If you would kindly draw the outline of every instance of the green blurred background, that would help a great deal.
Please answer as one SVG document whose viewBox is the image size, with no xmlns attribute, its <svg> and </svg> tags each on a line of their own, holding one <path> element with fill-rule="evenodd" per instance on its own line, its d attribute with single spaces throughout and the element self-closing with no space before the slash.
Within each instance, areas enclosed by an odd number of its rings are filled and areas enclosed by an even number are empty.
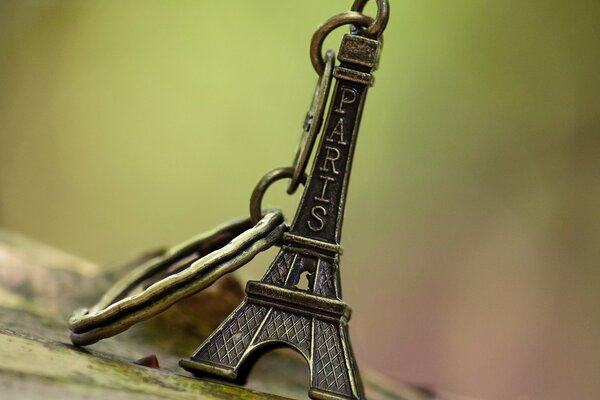
<svg viewBox="0 0 600 400">
<path fill-rule="evenodd" d="M 342 273 L 345 298 L 354 308 L 351 336 L 360 364 L 401 380 L 415 382 L 482 399 L 600 399 L 600 4 L 599 0 L 391 1 L 392 13 L 376 83 L 369 96 L 356 155 L 345 222 Z M 249 193 L 265 171 L 291 163 L 316 78 L 308 58 L 308 43 L 316 25 L 350 6 L 350 1 L 334 0 L 276 1 L 62 1 L 0 0 L 0 225 L 110 266 L 149 247 L 177 242 L 235 216 L 246 215 Z M 299 197 L 287 198 L 282 182 L 269 191 L 267 203 L 283 206 L 290 218 Z M 242 271 L 242 278 L 259 278 L 273 255 L 272 251 Z M 325 44 L 337 48 L 341 33 L 337 33 Z"/>
</svg>

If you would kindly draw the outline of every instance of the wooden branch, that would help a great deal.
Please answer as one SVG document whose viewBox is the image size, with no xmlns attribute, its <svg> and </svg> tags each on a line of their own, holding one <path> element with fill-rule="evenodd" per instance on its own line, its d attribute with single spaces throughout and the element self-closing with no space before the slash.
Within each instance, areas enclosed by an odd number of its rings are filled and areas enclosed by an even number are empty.
<svg viewBox="0 0 600 400">
<path fill-rule="evenodd" d="M 189 355 L 202 341 L 240 302 L 243 296 L 242 287 L 234 277 L 225 278 L 199 294 L 177 304 L 161 315 L 143 323 L 118 336 L 101 342 L 86 350 L 70 345 L 65 321 L 76 307 L 93 304 L 113 280 L 119 269 L 108 274 L 97 265 L 36 242 L 21 235 L 0 230 L 0 391 L 3 399 L 45 399 L 51 398 L 86 399 L 271 399 L 284 398 L 264 393 L 274 393 L 287 398 L 306 398 L 308 387 L 308 372 L 304 360 L 291 351 L 275 351 L 266 355 L 257 363 L 244 387 L 188 377 L 177 365 L 178 360 Z M 395 399 L 423 400 L 436 398 L 433 394 L 411 387 L 393 383 L 372 373 L 362 371 L 369 400 Z M 137 365 L 134 361 L 155 354 L 161 369 L 155 369 Z"/>
</svg>

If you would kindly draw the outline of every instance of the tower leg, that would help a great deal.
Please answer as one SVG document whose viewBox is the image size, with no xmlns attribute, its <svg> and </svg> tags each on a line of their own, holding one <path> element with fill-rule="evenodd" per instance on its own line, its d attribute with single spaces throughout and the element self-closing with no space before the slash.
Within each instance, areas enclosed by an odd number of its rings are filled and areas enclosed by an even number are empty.
<svg viewBox="0 0 600 400">
<path fill-rule="evenodd" d="M 347 327 L 342 321 L 332 322 L 314 319 L 315 327 L 314 331 L 313 344 L 314 351 L 312 359 L 312 367 L 311 388 L 308 395 L 314 399 L 330 400 L 335 399 L 364 399 L 362 385 L 356 367 L 352 350 L 348 338 Z"/>
<path fill-rule="evenodd" d="M 201 372 L 213 374 L 231 380 L 236 380 L 240 367 L 244 360 L 249 354 L 249 347 L 267 315 L 269 308 L 245 301 L 213 332 L 213 333 L 196 351 L 191 357 L 180 361 L 180 366 L 193 373 Z"/>
</svg>

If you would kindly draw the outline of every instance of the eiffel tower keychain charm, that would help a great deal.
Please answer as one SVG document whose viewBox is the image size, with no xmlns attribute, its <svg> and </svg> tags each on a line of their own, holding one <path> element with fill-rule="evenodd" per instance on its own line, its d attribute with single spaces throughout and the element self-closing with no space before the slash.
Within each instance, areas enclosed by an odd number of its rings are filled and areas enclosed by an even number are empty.
<svg viewBox="0 0 600 400">
<path fill-rule="evenodd" d="M 350 309 L 341 299 L 339 268 L 340 236 L 353 152 L 355 148 L 360 118 L 368 88 L 373 82 L 371 71 L 377 64 L 381 43 L 360 35 L 345 35 L 339 53 L 340 66 L 331 68 L 333 61 L 330 53 L 324 68 L 323 80 L 328 80 L 331 69 L 336 80 L 326 125 L 317 148 L 312 171 L 309 176 L 299 208 L 289 231 L 283 234 L 281 250 L 261 280 L 248 282 L 244 301 L 200 347 L 192 357 L 179 363 L 190 372 L 204 372 L 235 380 L 242 364 L 249 355 L 263 346 L 285 344 L 297 349 L 309 362 L 311 373 L 310 397 L 318 399 L 345 398 L 362 398 L 362 390 L 348 335 L 347 323 L 350 317 Z M 309 288 L 306 292 L 296 288 L 301 275 L 308 271 Z M 265 183 L 286 175 L 283 171 L 269 175 Z"/>
<path fill-rule="evenodd" d="M 121 280 L 93 308 L 76 311 L 69 321 L 72 342 L 77 345 L 87 345 L 121 332 L 138 322 L 162 312 L 176 302 L 205 288 L 222 276 L 244 265 L 258 253 L 274 245 L 279 245 L 281 249 L 261 280 L 247 282 L 245 299 L 189 358 L 180 361 L 180 366 L 197 376 L 208 374 L 231 380 L 240 379 L 240 371 L 249 357 L 273 347 L 284 345 L 294 348 L 307 360 L 310 370 L 310 397 L 314 399 L 364 399 L 364 393 L 348 335 L 351 308 L 342 301 L 340 276 L 341 232 L 352 161 L 368 88 L 374 84 L 372 73 L 377 66 L 382 46 L 382 35 L 389 17 L 389 0 L 377 0 L 377 17 L 373 19 L 361 13 L 368 0 L 355 0 L 351 10 L 332 17 L 318 28 L 311 41 L 311 61 L 319 77 L 312 104 L 307 116 L 301 141 L 292 167 L 274 169 L 261 179 L 251 195 L 250 219 L 231 222 L 211 232 L 192 239 L 139 266 Z M 272 183 L 281 179 L 289 179 L 288 193 L 293 194 L 302 183 L 305 187 L 296 215 L 288 229 L 280 210 L 262 210 L 261 203 L 264 193 Z M 334 52 L 329 49 L 322 57 L 322 44 L 329 32 L 343 25 L 352 25 L 351 33 L 343 37 L 336 63 Z M 297 288 L 302 276 L 308 277 L 308 290 Z M 308 177 L 305 172 L 311 157 L 314 163 Z M 130 294 L 138 286 L 144 286 L 140 293 Z M 323 125 L 326 105 L 328 117 Z"/>
</svg>

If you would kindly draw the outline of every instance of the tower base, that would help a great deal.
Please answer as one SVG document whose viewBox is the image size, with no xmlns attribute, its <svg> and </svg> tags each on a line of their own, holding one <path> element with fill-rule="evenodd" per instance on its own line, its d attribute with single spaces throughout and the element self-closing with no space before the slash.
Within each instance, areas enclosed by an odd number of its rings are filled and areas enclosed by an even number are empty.
<svg viewBox="0 0 600 400">
<path fill-rule="evenodd" d="M 214 375 L 230 380 L 236 380 L 241 367 L 251 354 L 269 345 L 285 345 L 293 348 L 303 355 L 310 367 L 311 377 L 309 396 L 314 399 L 330 400 L 337 399 L 364 399 L 362 387 L 349 340 L 347 324 L 351 313 L 350 307 L 342 301 L 319 296 L 293 288 L 282 287 L 258 281 L 249 281 L 246 290 L 246 297 L 242 303 L 215 331 L 197 350 L 190 358 L 180 361 L 181 367 L 195 374 L 207 374 Z"/>
</svg>

